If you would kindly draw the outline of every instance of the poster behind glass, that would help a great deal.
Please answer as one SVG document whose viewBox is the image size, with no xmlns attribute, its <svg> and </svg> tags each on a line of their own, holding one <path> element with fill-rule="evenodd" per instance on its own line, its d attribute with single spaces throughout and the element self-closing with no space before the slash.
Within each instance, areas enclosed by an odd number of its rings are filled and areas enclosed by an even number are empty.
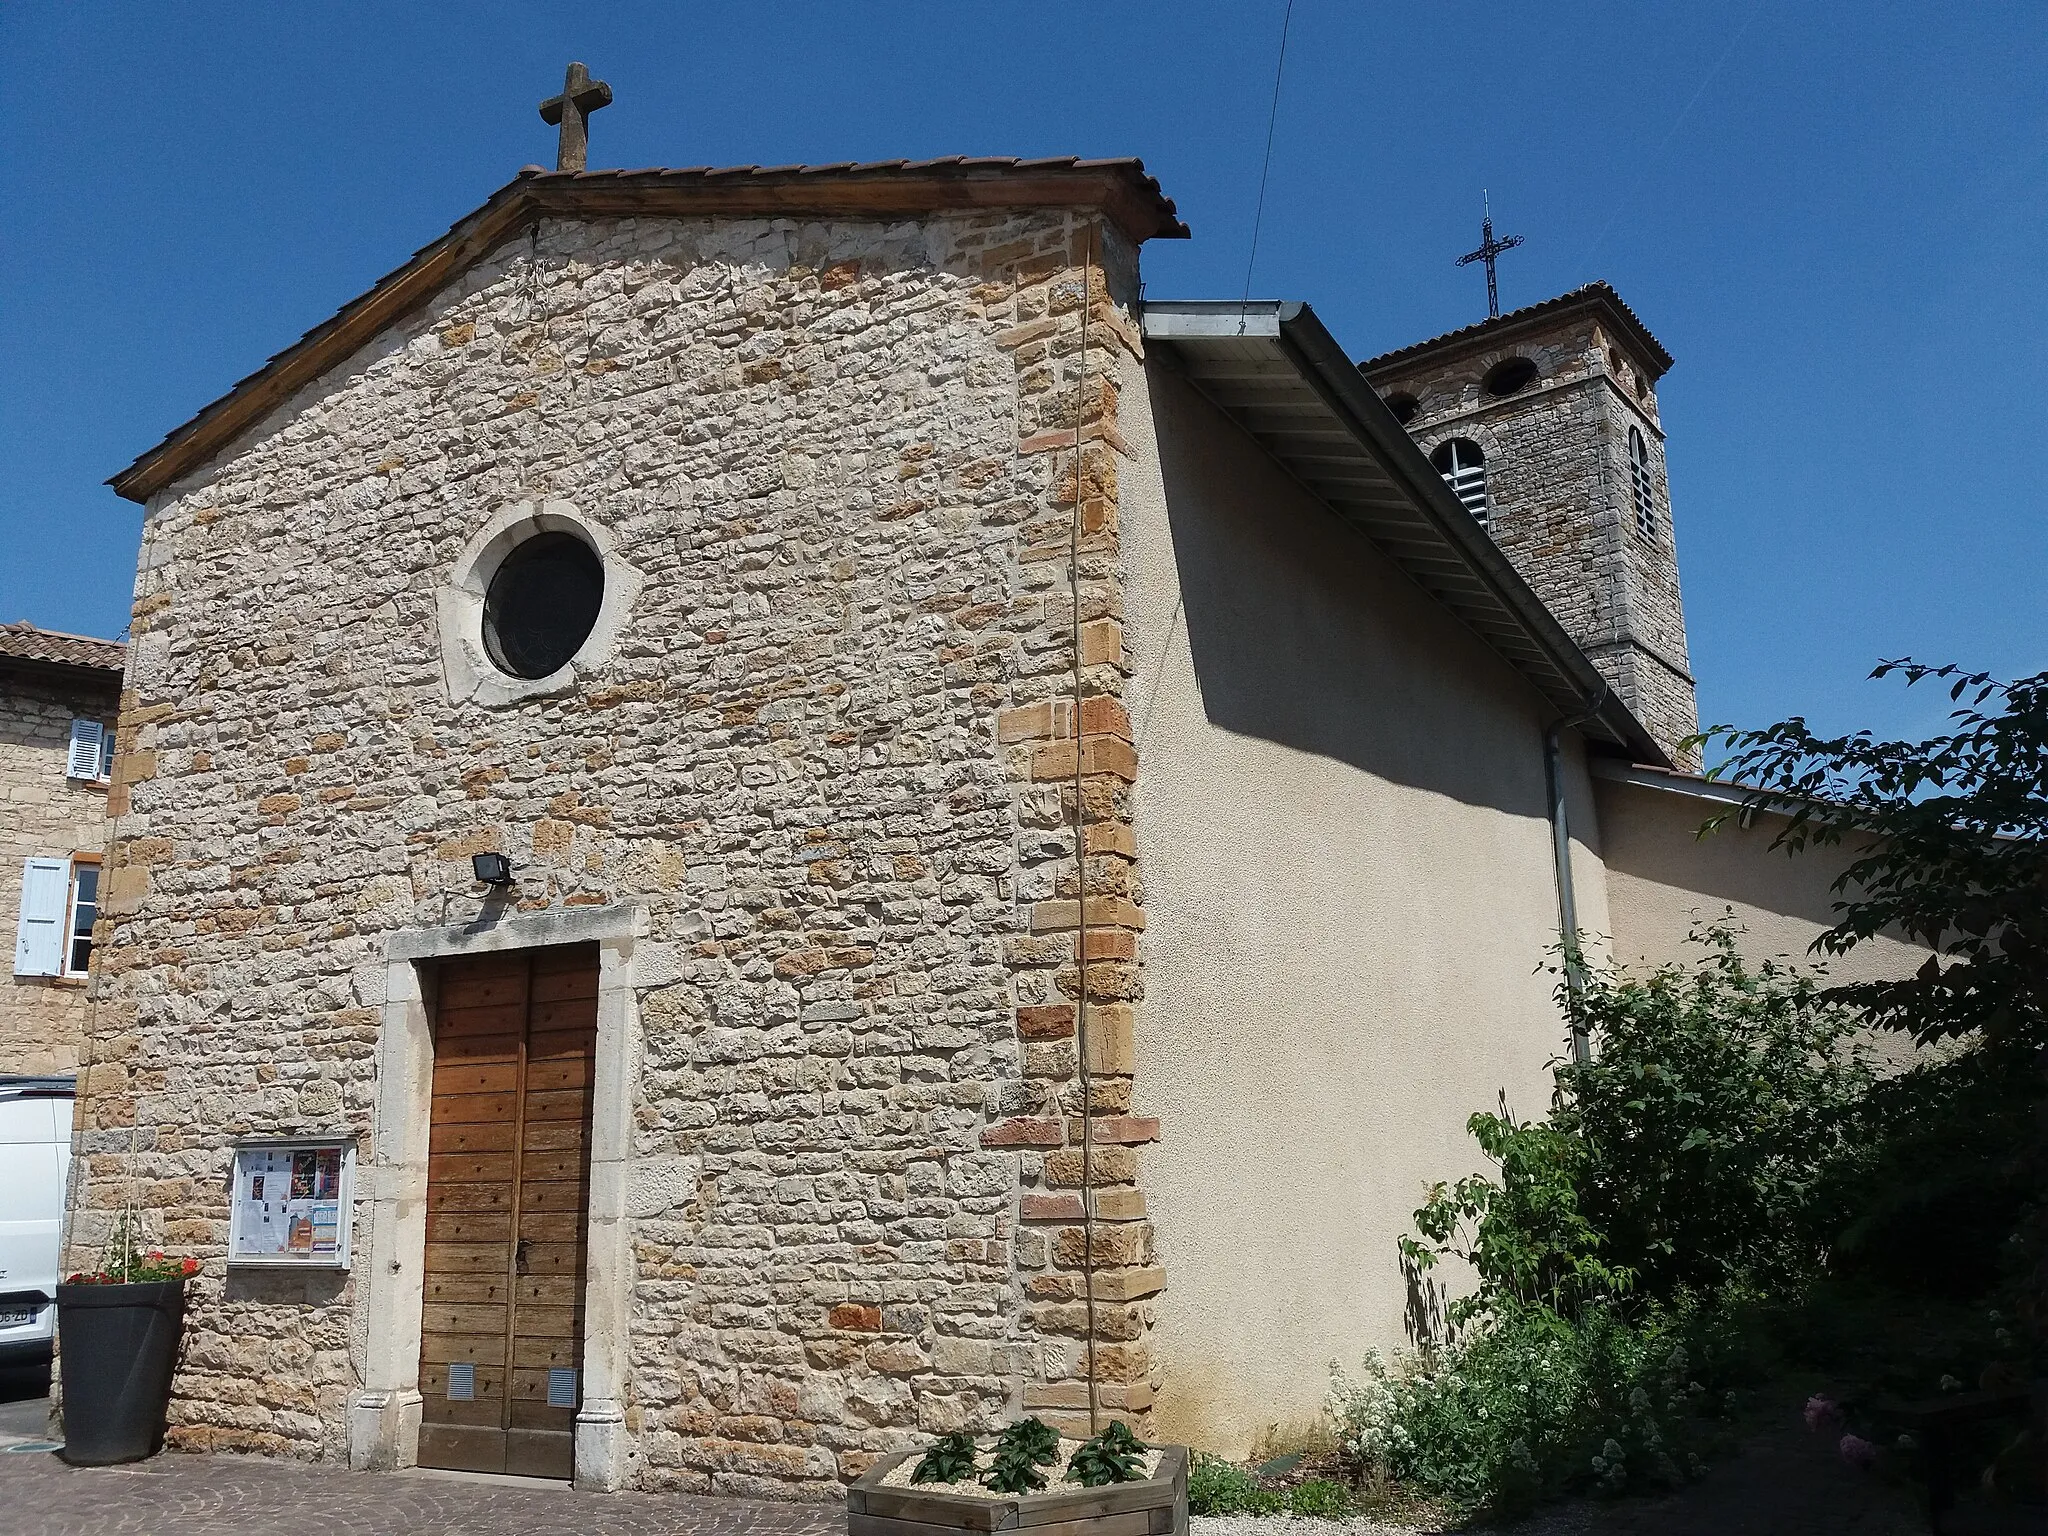
<svg viewBox="0 0 2048 1536">
<path fill-rule="evenodd" d="M 345 1262 L 344 1148 L 338 1145 L 310 1146 L 246 1146 L 236 1150 L 232 1259 L 335 1266 Z"/>
</svg>

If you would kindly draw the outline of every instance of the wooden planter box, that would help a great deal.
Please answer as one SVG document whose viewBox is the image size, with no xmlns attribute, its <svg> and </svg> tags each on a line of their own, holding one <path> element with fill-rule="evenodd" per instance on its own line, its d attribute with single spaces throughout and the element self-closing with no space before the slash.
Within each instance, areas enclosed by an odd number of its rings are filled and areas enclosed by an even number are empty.
<svg viewBox="0 0 2048 1536">
<path fill-rule="evenodd" d="M 1047 1467 L 1048 1489 L 1034 1494 L 983 1498 L 948 1493 L 943 1484 L 883 1488 L 880 1481 L 901 1462 L 921 1452 L 908 1452 L 879 1461 L 849 1489 L 847 1499 L 848 1536 L 946 1536 L 953 1532 L 1007 1532 L 1022 1536 L 1186 1536 L 1188 1529 L 1187 1484 L 1189 1453 L 1184 1446 L 1168 1446 L 1153 1478 L 1090 1489 L 1060 1482 L 1064 1466 Z"/>
</svg>

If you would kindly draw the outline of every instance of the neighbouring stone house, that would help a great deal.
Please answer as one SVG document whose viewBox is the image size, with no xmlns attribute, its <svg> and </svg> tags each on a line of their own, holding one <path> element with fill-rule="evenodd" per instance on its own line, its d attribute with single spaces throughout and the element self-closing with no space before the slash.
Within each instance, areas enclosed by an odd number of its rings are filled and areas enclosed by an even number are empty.
<svg viewBox="0 0 2048 1536">
<path fill-rule="evenodd" d="M 106 790 L 120 690 L 124 647 L 117 643 L 43 630 L 26 623 L 0 624 L 0 850 L 19 877 L 0 883 L 0 924 L 15 937 L 10 984 L 0 1002 L 0 1075 L 61 1075 L 75 1071 L 86 1032 L 87 988 L 102 852 L 106 837 Z"/>
<path fill-rule="evenodd" d="M 1596 654 L 1564 556 L 1517 554 L 1510 435 L 1489 448 L 1485 526 L 1304 304 L 1139 303 L 1140 245 L 1187 232 L 1137 161 L 955 160 L 769 171 L 529 172 L 115 478 L 147 512 L 109 809 L 117 816 L 95 970 L 100 1017 L 81 1097 L 76 1242 L 134 1206 L 168 1249 L 202 1256 L 172 1414 L 175 1445 L 567 1473 L 583 1484 L 825 1496 L 910 1437 L 1036 1411 L 1072 1427 L 1103 1413 L 1226 1451 L 1318 1403 L 1329 1359 L 1399 1342 L 1406 1295 L 1393 1246 L 1424 1183 L 1471 1165 L 1464 1119 L 1500 1095 L 1535 1110 L 1562 1030 L 1540 963 L 1569 899 L 1585 929 L 1655 959 L 1680 942 L 1705 787 L 1672 764 L 1691 700 L 1636 681 L 1628 648 Z M 324 1132 L 355 1151 L 351 1267 L 295 1274 L 226 1263 L 234 1144 Z M 1563 445 L 1556 476 L 1593 489 L 1543 503 L 1590 548 L 1617 515 L 1610 428 Z M 1620 305 L 1607 293 L 1473 332 L 1544 341 L 1535 368 L 1576 368 Z M 1751 861 L 1695 888 L 1810 936 L 1826 895 L 1755 876 Z M 1660 447 L 1650 458 L 1659 612 L 1641 633 L 1685 665 Z M 1637 322 L 1602 331 L 1636 371 L 1668 362 Z M 1474 367 L 1460 332 L 1433 365 Z"/>
</svg>

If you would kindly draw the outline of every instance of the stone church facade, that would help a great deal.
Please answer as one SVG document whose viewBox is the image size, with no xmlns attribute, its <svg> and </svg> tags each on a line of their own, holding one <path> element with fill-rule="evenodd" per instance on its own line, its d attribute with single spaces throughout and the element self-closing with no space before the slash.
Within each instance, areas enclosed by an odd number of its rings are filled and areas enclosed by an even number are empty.
<svg viewBox="0 0 2048 1536">
<path fill-rule="evenodd" d="M 1421 1183 L 1469 1165 L 1463 1118 L 1500 1092 L 1536 1105 L 1560 1026 L 1538 966 L 1568 884 L 1588 931 L 1612 933 L 1604 797 L 1688 795 L 1661 745 L 1684 710 L 1647 729 L 1471 517 L 1306 306 L 1139 305 L 1139 245 L 1186 231 L 1137 162 L 947 161 L 775 172 L 529 173 L 116 478 L 148 510 L 109 810 L 115 816 L 82 1076 L 74 1243 L 88 1247 L 132 1208 L 168 1250 L 201 1256 L 173 1409 L 173 1444 L 349 1460 L 571 1470 L 580 1484 L 825 1497 L 910 1438 L 1033 1411 L 1073 1429 L 1106 1415 L 1222 1450 L 1318 1402 L 1329 1357 L 1398 1342 L 1405 1293 L 1391 1249 Z M 258 1270 L 228 1262 L 229 1170 L 237 1142 L 318 1133 L 354 1151 L 354 1254 L 346 1271 Z M 537 677 L 513 665 L 504 574 L 554 537 L 603 574 L 565 663 Z M 1684 882 L 1681 839 L 1639 816 L 1646 883 Z M 1676 945 L 1677 897 L 1629 931 L 1648 954 Z"/>
<path fill-rule="evenodd" d="M 832 1487 L 899 1428 L 954 1429 L 1004 1408 L 1081 1409 L 1080 1262 L 1074 793 L 1086 811 L 1098 1400 L 1141 1417 L 1151 1405 L 1145 1298 L 1158 1286 L 1129 1148 L 1154 1133 L 1131 1109 L 1138 907 L 1116 537 L 1115 399 L 1121 361 L 1133 357 L 1134 236 L 1174 230 L 1170 207 L 1128 176 L 1079 175 L 1068 206 L 944 210 L 928 217 L 541 219 L 283 409 L 263 432 L 153 501 L 138 593 L 137 664 L 113 794 L 127 821 L 112 875 L 104 1005 L 123 1019 L 92 1062 L 89 1203 L 161 1210 L 168 1243 L 219 1244 L 222 1136 L 335 1124 L 394 1139 L 364 1182 L 375 1263 L 342 1295 L 280 1298 L 259 1282 L 205 1311 L 182 1384 L 184 1443 L 311 1447 L 340 1440 L 344 1396 L 360 1458 L 377 1459 L 405 1416 L 415 1345 L 359 1384 L 360 1333 L 375 1316 L 420 1305 L 415 1259 L 393 1279 L 382 1255 L 417 1232 L 427 1162 L 393 1058 L 423 1022 L 414 960 L 389 958 L 392 932 L 444 931 L 449 954 L 504 941 L 597 942 L 629 998 L 604 1000 L 592 1137 L 593 1287 L 631 1316 L 631 1335 L 583 1388 L 585 1480 L 615 1481 L 629 1439 L 643 1480 L 719 1471 L 731 1486 Z M 616 624 L 566 679 L 468 692 L 490 663 L 449 615 L 480 553 L 538 523 L 578 529 L 605 556 Z M 499 850 L 518 872 L 503 900 L 479 902 L 470 856 Z M 1077 500 L 1083 535 L 1078 616 L 1066 558 Z M 1078 374 L 1083 304 L 1094 358 L 1086 396 Z M 1130 232 L 1086 199 L 1134 202 Z M 283 1401 L 250 1393 L 293 1360 Z"/>
</svg>

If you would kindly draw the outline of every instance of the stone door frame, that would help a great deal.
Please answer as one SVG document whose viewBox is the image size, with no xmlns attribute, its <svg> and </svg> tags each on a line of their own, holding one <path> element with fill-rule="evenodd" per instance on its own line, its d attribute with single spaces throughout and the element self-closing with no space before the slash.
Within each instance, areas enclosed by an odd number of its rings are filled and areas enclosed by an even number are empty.
<svg viewBox="0 0 2048 1536">
<path fill-rule="evenodd" d="M 348 1400 L 347 1423 L 350 1466 L 363 1470 L 391 1470 L 416 1464 L 422 1400 L 419 1388 L 429 1131 L 434 1057 L 430 989 L 434 962 L 451 957 L 591 942 L 599 946 L 597 1040 L 591 1128 L 582 1404 L 575 1423 L 575 1484 L 605 1491 L 622 1486 L 626 1459 L 624 1407 L 630 1286 L 625 1197 L 641 1027 L 634 984 L 634 949 L 646 926 L 641 908 L 625 905 L 507 917 L 489 910 L 472 925 L 398 930 L 387 936 L 371 1157 L 357 1177 L 369 1201 L 369 1241 L 356 1247 L 360 1293 L 355 1306 L 365 1340 L 362 1387 Z"/>
</svg>

